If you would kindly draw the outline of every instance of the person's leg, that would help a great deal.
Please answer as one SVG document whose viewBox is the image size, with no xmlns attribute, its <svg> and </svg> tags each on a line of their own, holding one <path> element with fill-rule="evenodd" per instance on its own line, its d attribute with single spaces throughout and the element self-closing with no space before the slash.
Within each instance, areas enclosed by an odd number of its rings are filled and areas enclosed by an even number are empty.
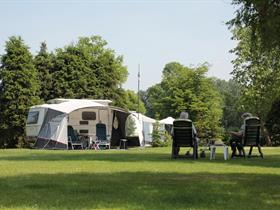
<svg viewBox="0 0 280 210">
<path fill-rule="evenodd" d="M 175 151 L 175 155 L 179 155 L 180 147 L 175 147 L 174 153 Z"/>
<path fill-rule="evenodd" d="M 236 137 L 236 143 L 237 149 L 239 153 L 239 155 L 243 155 L 243 148 L 242 141 L 242 137 L 238 137 L 237 139 Z"/>
<path fill-rule="evenodd" d="M 232 156 L 231 157 L 235 156 L 236 154 L 236 143 L 234 142 L 232 142 L 231 146 L 232 152 Z"/>
<path fill-rule="evenodd" d="M 236 143 L 234 138 L 232 137 L 231 137 L 229 142 L 232 150 L 234 150 L 236 146 Z"/>
<path fill-rule="evenodd" d="M 236 156 L 236 147 L 237 147 L 236 143 L 236 139 L 233 137 L 232 136 L 229 142 L 231 147 L 232 152 L 231 159 L 235 154 Z"/>
<path fill-rule="evenodd" d="M 237 148 L 239 156 L 240 155 L 242 155 L 242 150 L 239 144 L 237 144 Z"/>
</svg>

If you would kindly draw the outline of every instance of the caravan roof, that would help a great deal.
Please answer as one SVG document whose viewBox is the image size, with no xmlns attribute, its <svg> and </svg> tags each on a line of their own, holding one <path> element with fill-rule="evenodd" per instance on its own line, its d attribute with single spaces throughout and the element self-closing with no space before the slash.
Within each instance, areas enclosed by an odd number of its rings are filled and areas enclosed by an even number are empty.
<svg viewBox="0 0 280 210">
<path fill-rule="evenodd" d="M 173 121 L 176 120 L 172 117 L 167 117 L 167 118 L 161 120 L 158 122 L 162 124 L 173 125 Z"/>
<path fill-rule="evenodd" d="M 99 103 L 104 105 L 107 106 L 111 103 L 112 103 L 112 101 L 107 99 L 71 99 L 59 98 L 55 98 L 57 99 L 52 99 L 46 102 L 49 104 L 57 104 L 65 102 L 76 101 L 90 101 Z"/>
<path fill-rule="evenodd" d="M 60 103 L 52 104 L 46 104 L 33 106 L 30 108 L 47 108 L 62 112 L 67 114 L 70 113 L 75 110 L 83 108 L 94 107 L 108 107 L 108 105 L 105 105 L 101 103 L 96 102 L 96 100 L 78 99 L 65 99 L 65 101 L 62 99 Z"/>
<path fill-rule="evenodd" d="M 154 123 L 156 122 L 156 120 L 147 116 L 144 115 L 140 113 L 138 113 L 135 111 L 131 111 L 129 112 L 138 118 L 138 114 L 139 116 L 139 117 L 143 122 Z"/>
</svg>

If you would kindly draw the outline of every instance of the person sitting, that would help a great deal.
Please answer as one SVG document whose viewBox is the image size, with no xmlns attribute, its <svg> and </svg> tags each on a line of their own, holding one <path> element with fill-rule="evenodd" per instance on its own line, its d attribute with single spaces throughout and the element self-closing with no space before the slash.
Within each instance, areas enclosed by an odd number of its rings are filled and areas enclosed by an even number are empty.
<svg viewBox="0 0 280 210">
<path fill-rule="evenodd" d="M 179 119 L 189 119 L 189 115 L 188 112 L 184 111 L 180 113 L 180 115 Z M 195 140 L 197 143 L 198 145 L 199 139 L 197 137 L 197 131 L 193 123 L 192 122 L 192 127 L 193 133 Z M 180 149 L 178 146 L 176 149 L 176 153 L 178 156 Z M 189 151 L 187 151 L 186 153 L 187 157 L 189 155 Z"/>
<path fill-rule="evenodd" d="M 243 155 L 242 152 L 242 141 L 245 129 L 245 120 L 250 117 L 252 117 L 252 114 L 250 113 L 245 113 L 241 115 L 242 120 L 243 118 L 243 123 L 238 132 L 231 131 L 230 133 L 231 135 L 229 143 L 230 143 L 231 148 L 233 152 L 233 156 L 236 155 L 236 149 L 238 150 L 239 154 L 239 155 Z"/>
</svg>

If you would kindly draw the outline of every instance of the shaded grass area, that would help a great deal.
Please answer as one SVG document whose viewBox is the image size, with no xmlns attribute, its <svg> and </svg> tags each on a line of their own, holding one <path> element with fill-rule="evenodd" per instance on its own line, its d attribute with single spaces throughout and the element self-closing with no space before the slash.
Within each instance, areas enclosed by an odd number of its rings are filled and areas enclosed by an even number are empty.
<svg viewBox="0 0 280 210">
<path fill-rule="evenodd" d="M 196 161 L 188 159 L 170 160 L 170 148 L 144 149 L 146 150 L 135 149 L 124 151 L 113 150 L 109 151 L 49 151 L 27 150 L 0 150 L 0 165 L 1 169 L 0 176 L 0 208 L 5 209 L 280 209 L 280 148 L 272 149 L 264 149 L 265 160 L 255 158 L 245 160 L 239 159 L 224 161 L 220 153 L 214 162 L 207 159 L 200 159 Z"/>
<path fill-rule="evenodd" d="M 115 209 L 186 209 L 190 208 L 203 209 L 260 209 L 279 209 L 279 194 L 275 193 L 279 190 L 279 185 L 274 185 L 279 182 L 279 176 L 273 175 L 262 175 L 250 174 L 250 180 L 247 175 L 233 174 L 224 175 L 205 173 L 184 174 L 172 173 L 155 173 L 141 172 L 139 173 L 114 173 L 109 175 L 104 173 L 96 174 L 87 173 L 67 174 L 38 174 L 16 177 L 5 178 L 0 180 L 1 198 L 1 202 L 0 206 L 6 208 L 24 208 L 35 207 L 47 209 L 55 208 L 60 209 L 88 209 L 92 208 Z"/>
</svg>

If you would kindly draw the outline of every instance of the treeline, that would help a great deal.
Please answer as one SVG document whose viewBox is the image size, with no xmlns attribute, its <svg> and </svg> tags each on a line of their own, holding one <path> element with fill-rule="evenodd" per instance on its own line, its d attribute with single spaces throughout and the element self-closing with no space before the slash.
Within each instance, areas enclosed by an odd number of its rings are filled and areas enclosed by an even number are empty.
<svg viewBox="0 0 280 210">
<path fill-rule="evenodd" d="M 6 42 L 5 49 L 5 53 L 1 56 L 0 77 L 0 147 L 7 147 L 24 146 L 25 142 L 25 138 L 24 131 L 28 109 L 33 105 L 42 103 L 54 98 L 72 98 L 111 99 L 114 103 L 113 105 L 122 107 L 125 109 L 135 110 L 139 107 L 137 106 L 138 98 L 136 93 L 132 91 L 123 89 L 122 84 L 126 81 L 128 73 L 127 68 L 123 65 L 123 56 L 117 56 L 113 50 L 106 47 L 107 42 L 98 36 L 79 38 L 78 42 L 56 49 L 55 52 L 48 52 L 47 48 L 47 44 L 43 42 L 37 55 L 33 56 L 28 47 L 20 37 L 12 37 Z M 144 104 L 141 101 L 140 106 L 140 111 L 144 114 L 145 110 Z"/>
<path fill-rule="evenodd" d="M 149 88 L 146 93 L 146 99 L 144 100 L 147 110 L 147 114 L 154 117 L 159 114 L 160 118 L 164 118 L 169 116 L 178 117 L 183 110 L 189 112 L 191 118 L 195 124 L 200 137 L 215 138 L 219 137 L 221 133 L 222 103 L 222 98 L 212 80 L 206 76 L 208 69 L 207 63 L 193 68 L 184 66 L 177 62 L 173 62 L 166 65 L 163 70 L 162 75 L 162 81 L 159 83 Z"/>
<path fill-rule="evenodd" d="M 238 5 L 236 13 L 236 17 L 229 21 L 228 25 L 233 34 L 232 39 L 237 40 L 237 45 L 232 51 L 236 57 L 233 61 L 234 69 L 232 73 L 234 80 L 239 84 L 241 92 L 240 97 L 240 103 L 244 109 L 256 114 L 262 120 L 262 131 L 268 141 L 275 145 L 280 144 L 280 118 L 279 114 L 280 106 L 280 22 L 280 5 L 279 1 L 271 0 L 262 1 L 256 0 L 233 0 L 232 3 Z"/>
<path fill-rule="evenodd" d="M 123 64 L 123 56 L 117 56 L 113 50 L 106 47 L 106 41 L 97 36 L 79 38 L 78 42 L 57 49 L 53 52 L 48 52 L 46 42 L 42 43 L 37 54 L 33 57 L 28 47 L 20 37 L 12 37 L 6 42 L 5 53 L 1 56 L 0 77 L 1 82 L 0 91 L 0 120 L 0 147 L 6 147 L 25 146 L 25 130 L 26 116 L 30 106 L 42 103 L 54 98 L 76 98 L 111 99 L 115 105 L 128 110 L 138 110 L 138 96 L 134 91 L 122 89 L 122 84 L 126 81 L 128 73 L 127 69 Z M 220 92 L 219 82 L 227 86 L 229 82 L 207 77 L 208 65 L 204 64 L 196 67 L 187 67 L 173 61 L 165 66 L 162 73 L 162 81 L 145 91 L 141 91 L 140 112 L 145 113 L 152 118 L 157 115 L 161 118 L 169 116 L 178 117 L 181 111 L 188 111 L 202 138 L 219 138 L 223 137 L 225 127 L 236 126 L 236 121 L 229 119 L 224 119 L 223 115 L 225 103 L 224 93 Z M 232 115 L 236 115 L 233 106 Z"/>
<path fill-rule="evenodd" d="M 28 47 L 20 37 L 12 37 L 6 42 L 5 53 L 1 56 L 0 71 L 0 147 L 21 147 L 25 145 L 25 126 L 27 113 L 30 106 L 42 103 L 54 98 L 72 98 L 111 99 L 115 105 L 128 110 L 138 110 L 138 96 L 134 91 L 122 89 L 122 84 L 126 81 L 128 73 L 127 69 L 124 65 L 122 56 L 116 55 L 114 51 L 108 48 L 105 40 L 97 36 L 79 38 L 78 42 L 57 49 L 53 52 L 48 52 L 46 43 L 42 42 L 38 53 L 33 56 Z M 267 57 L 266 63 L 261 62 L 257 65 L 252 62 L 250 66 L 246 66 L 247 60 L 252 59 L 245 50 L 251 45 L 249 41 L 240 38 L 238 46 L 234 51 L 237 57 L 234 63 L 233 79 L 228 81 L 206 77 L 209 67 L 207 63 L 193 67 L 188 67 L 176 62 L 167 63 L 162 72 L 162 78 L 160 83 L 156 84 L 144 91 L 140 91 L 140 111 L 151 117 L 164 118 L 170 116 L 177 118 L 181 111 L 187 111 L 195 124 L 202 142 L 208 139 L 216 139 L 229 140 L 228 130 L 238 130 L 242 122 L 240 116 L 244 112 L 250 112 L 260 117 L 263 123 L 264 130 L 274 145 L 279 144 L 280 118 L 279 88 L 278 84 L 279 72 L 278 64 L 280 59 L 272 61 L 272 55 Z"/>
</svg>

